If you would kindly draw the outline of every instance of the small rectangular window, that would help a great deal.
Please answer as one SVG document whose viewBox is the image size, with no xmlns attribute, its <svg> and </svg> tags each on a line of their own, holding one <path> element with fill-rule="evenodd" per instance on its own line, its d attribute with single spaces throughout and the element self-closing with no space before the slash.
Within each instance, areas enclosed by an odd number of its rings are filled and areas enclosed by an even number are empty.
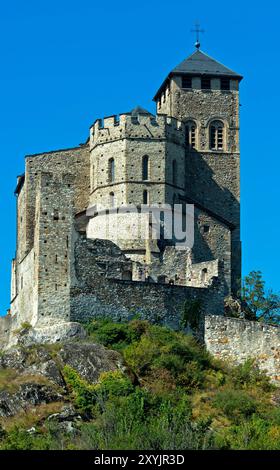
<svg viewBox="0 0 280 470">
<path fill-rule="evenodd" d="M 221 90 L 230 90 L 230 79 L 226 78 L 222 78 L 221 81 Z"/>
<path fill-rule="evenodd" d="M 191 89 L 192 87 L 192 78 L 190 77 L 182 77 L 182 88 L 186 88 Z"/>
<path fill-rule="evenodd" d="M 202 77 L 201 80 L 201 89 L 206 90 L 211 89 L 211 78 L 207 77 Z"/>
<path fill-rule="evenodd" d="M 59 213 L 57 209 L 55 209 L 53 215 L 53 219 L 54 221 L 58 221 L 59 219 Z"/>
<path fill-rule="evenodd" d="M 145 190 L 143 192 L 143 204 L 147 205 L 148 203 L 148 192 L 149 191 Z"/>
</svg>

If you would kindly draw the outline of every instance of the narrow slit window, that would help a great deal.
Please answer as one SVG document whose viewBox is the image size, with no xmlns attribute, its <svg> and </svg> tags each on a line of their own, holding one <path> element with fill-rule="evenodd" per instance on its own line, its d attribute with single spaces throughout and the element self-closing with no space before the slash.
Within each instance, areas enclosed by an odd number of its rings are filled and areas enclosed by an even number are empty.
<svg viewBox="0 0 280 470">
<path fill-rule="evenodd" d="M 173 185 L 177 185 L 177 164 L 176 160 L 173 160 L 172 165 L 172 181 Z"/>
<path fill-rule="evenodd" d="M 149 157 L 146 155 L 145 155 L 142 160 L 142 179 L 144 180 L 148 180 L 149 178 Z"/>
<path fill-rule="evenodd" d="M 115 195 L 112 191 L 110 194 L 110 207 L 115 207 Z"/>
<path fill-rule="evenodd" d="M 110 158 L 108 164 L 108 178 L 110 183 L 114 182 L 115 180 L 115 163 L 114 158 Z"/>
<path fill-rule="evenodd" d="M 145 190 L 143 192 L 143 204 L 148 204 L 148 192 L 149 191 Z"/>
</svg>

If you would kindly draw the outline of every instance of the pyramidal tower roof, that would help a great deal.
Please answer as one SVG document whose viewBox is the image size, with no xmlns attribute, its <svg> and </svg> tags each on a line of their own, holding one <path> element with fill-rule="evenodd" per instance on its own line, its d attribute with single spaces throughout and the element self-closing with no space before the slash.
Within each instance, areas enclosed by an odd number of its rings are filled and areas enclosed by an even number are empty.
<svg viewBox="0 0 280 470">
<path fill-rule="evenodd" d="M 240 75 L 225 66 L 208 55 L 199 50 L 197 50 L 178 65 L 171 71 L 174 73 L 187 73 L 194 74 L 192 73 L 205 74 L 211 74 L 216 75 L 231 76 L 239 78 L 243 78 Z"/>
<path fill-rule="evenodd" d="M 228 68 L 208 55 L 201 51 L 197 50 L 184 60 L 171 71 L 157 92 L 154 98 L 155 99 L 169 78 L 174 75 L 184 74 L 188 75 L 204 75 L 219 76 L 237 78 L 235 79 L 241 80 L 243 77 L 239 74 Z"/>
<path fill-rule="evenodd" d="M 150 112 L 140 106 L 136 106 L 136 107 L 132 109 L 130 113 L 131 113 L 131 115 L 135 116 L 139 114 L 148 115 L 153 115 Z"/>
</svg>

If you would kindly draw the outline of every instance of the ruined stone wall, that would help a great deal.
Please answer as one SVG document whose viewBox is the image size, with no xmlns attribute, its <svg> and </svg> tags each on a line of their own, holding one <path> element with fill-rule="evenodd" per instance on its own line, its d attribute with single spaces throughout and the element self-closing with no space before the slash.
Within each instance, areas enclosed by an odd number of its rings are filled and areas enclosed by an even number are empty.
<svg viewBox="0 0 280 470">
<path fill-rule="evenodd" d="M 55 319 L 68 320 L 70 313 L 69 297 L 70 285 L 70 272 L 72 260 L 72 254 L 71 247 L 72 243 L 75 208 L 74 204 L 75 186 L 75 177 L 70 174 L 59 175 L 45 172 L 40 174 L 36 192 L 37 196 L 36 203 L 35 253 L 36 261 L 36 273 L 34 287 L 38 294 L 38 321 L 41 323 L 50 323 Z"/>
<path fill-rule="evenodd" d="M 280 328 L 278 327 L 258 322 L 249 321 L 212 315 L 207 315 L 205 318 L 204 337 L 205 345 L 210 352 L 217 357 L 223 359 L 228 360 L 235 364 L 239 364 L 250 358 L 255 358 L 261 370 L 265 370 L 270 378 L 280 385 Z"/>
<path fill-rule="evenodd" d="M 197 299 L 201 300 L 203 311 L 219 314 L 223 314 L 223 287 L 217 279 L 208 289 L 183 287 L 144 282 L 139 282 L 109 278 L 100 273 L 100 267 L 96 269 L 97 257 L 95 241 L 82 238 L 76 241 L 75 252 L 75 270 L 77 282 L 76 286 L 71 289 L 71 321 L 84 321 L 97 316 L 107 315 L 116 318 L 128 318 L 138 313 L 144 317 L 153 320 L 157 319 L 168 325 L 178 327 L 184 303 L 187 299 Z M 110 242 L 101 241 L 105 244 Z"/>
<path fill-rule="evenodd" d="M 191 263 L 192 263 L 191 254 L 189 249 L 183 250 L 179 250 L 172 246 L 166 246 L 161 259 L 152 263 L 148 268 L 149 275 L 155 282 L 166 283 L 172 282 L 177 285 L 186 285 L 187 279 L 187 274 L 190 269 Z"/>
<path fill-rule="evenodd" d="M 194 214 L 194 243 L 192 253 L 194 264 L 206 261 L 212 261 L 218 259 L 223 262 L 223 269 L 226 289 L 225 296 L 231 291 L 231 278 L 232 274 L 231 271 L 232 267 L 231 236 L 231 232 L 228 226 L 201 210 L 196 208 Z"/>
<path fill-rule="evenodd" d="M 17 221 L 17 259 L 19 262 L 24 258 L 28 251 L 27 248 L 27 229 L 26 224 L 27 224 L 26 201 L 26 186 L 24 185 L 19 194 L 17 200 L 17 215 L 16 213 Z"/>
<path fill-rule="evenodd" d="M 33 247 L 34 241 L 34 226 L 36 198 L 36 186 L 41 172 L 50 172 L 59 176 L 65 174 L 72 174 L 75 178 L 74 188 L 75 186 L 74 201 L 76 212 L 80 212 L 87 208 L 88 204 L 88 200 L 90 180 L 89 147 L 86 145 L 81 147 L 40 154 L 26 157 L 25 184 L 24 182 L 25 194 L 26 230 L 26 249 L 27 251 Z M 20 229 L 18 233 L 19 239 L 19 247 L 21 242 L 20 238 L 24 235 Z"/>
<path fill-rule="evenodd" d="M 191 264 L 188 266 L 187 277 L 187 285 L 195 287 L 206 287 L 211 285 L 213 278 L 223 277 L 223 266 L 220 265 L 222 264 L 218 259 L 213 261 L 209 261 L 195 264 Z"/>
<path fill-rule="evenodd" d="M 16 318 L 16 321 L 18 325 L 24 322 L 28 322 L 33 325 L 36 323 L 37 317 L 37 304 L 36 300 L 35 277 L 35 258 L 34 249 L 32 249 L 21 261 L 17 263 L 17 267 L 15 275 L 17 280 L 17 291 L 11 302 L 11 315 Z"/>
</svg>

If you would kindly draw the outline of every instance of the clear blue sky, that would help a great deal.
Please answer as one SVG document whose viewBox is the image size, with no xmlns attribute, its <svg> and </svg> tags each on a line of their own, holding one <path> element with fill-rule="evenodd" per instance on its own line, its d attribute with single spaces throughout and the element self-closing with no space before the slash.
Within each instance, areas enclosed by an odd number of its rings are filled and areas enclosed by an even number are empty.
<svg viewBox="0 0 280 470">
<path fill-rule="evenodd" d="M 242 223 L 243 257 L 243 274 L 258 268 L 262 271 L 268 286 L 279 292 L 279 250 L 280 228 L 279 205 L 280 185 L 279 124 L 280 102 L 279 19 L 280 7 L 277 1 L 256 2 L 250 1 L 177 1 L 153 0 L 129 1 L 47 0 L 2 2 L 0 20 L 0 93 L 1 99 L 0 126 L 1 144 L 0 201 L 2 218 L 0 239 L 0 313 L 4 313 L 9 304 L 10 263 L 15 251 L 15 199 L 13 195 L 17 175 L 24 171 L 24 155 L 53 149 L 74 146 L 86 140 L 89 126 L 96 118 L 128 110 L 138 104 L 154 112 L 152 97 L 167 73 L 193 51 L 194 36 L 189 32 L 197 17 L 206 31 L 202 36 L 202 50 L 244 76 L 241 87 Z"/>
</svg>

